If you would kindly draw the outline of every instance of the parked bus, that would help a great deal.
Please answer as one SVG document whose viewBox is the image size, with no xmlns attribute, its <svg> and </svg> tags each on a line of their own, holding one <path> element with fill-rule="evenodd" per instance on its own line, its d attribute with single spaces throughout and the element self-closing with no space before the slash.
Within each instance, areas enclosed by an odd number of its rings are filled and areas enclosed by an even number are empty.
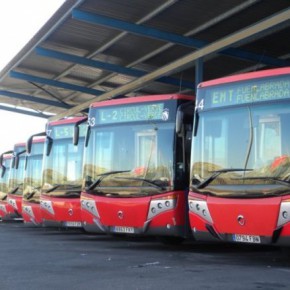
<svg viewBox="0 0 290 290">
<path fill-rule="evenodd" d="M 28 139 L 27 146 L 26 150 L 27 152 L 23 185 L 24 190 L 23 191 L 22 212 L 23 220 L 26 225 L 33 225 L 38 226 L 42 225 L 42 219 L 40 207 L 40 194 L 42 183 L 42 175 L 43 155 L 45 138 L 39 136 L 46 136 L 46 133 L 42 133 L 33 135 Z"/>
<path fill-rule="evenodd" d="M 263 244 L 290 245 L 290 136 L 289 132 L 290 120 L 290 67 L 278 69 L 261 71 L 223 78 L 202 83 L 198 87 L 194 133 L 192 144 L 191 179 L 189 198 L 190 221 L 192 232 L 196 240 L 207 241 L 219 241 Z"/>
<path fill-rule="evenodd" d="M 80 209 L 80 197 L 82 181 L 82 168 L 84 140 L 87 124 L 86 125 L 87 118 L 83 117 L 77 117 L 51 122 L 47 124 L 47 134 L 44 152 L 43 169 L 43 176 L 40 200 L 41 213 L 44 226 L 60 227 L 70 228 L 68 227 L 78 228 L 82 228 Z M 80 126 L 80 134 L 77 146 L 73 142 L 74 128 Z"/>
<path fill-rule="evenodd" d="M 22 206 L 23 184 L 25 161 L 26 152 L 25 143 L 19 143 L 14 146 L 11 169 L 9 176 L 8 189 L 7 202 L 12 206 L 7 208 L 8 210 L 8 216 L 16 220 L 22 220 Z"/>
<path fill-rule="evenodd" d="M 12 160 L 13 154 L 12 156 L 13 151 L 8 151 L 3 153 L 2 153 L 0 157 L 1 172 L 0 181 L 0 219 L 4 221 L 10 218 L 8 216 L 8 212 L 12 212 L 12 208 L 8 208 L 12 206 L 7 203 L 8 188 L 8 184 L 10 171 Z"/>
<path fill-rule="evenodd" d="M 193 96 L 173 95 L 157 95 L 118 99 L 98 102 L 91 105 L 88 120 L 89 126 L 86 138 L 84 164 L 84 185 L 81 197 L 83 227 L 87 232 L 117 234 L 146 235 L 158 236 L 165 242 L 173 242 L 178 241 L 187 236 L 189 229 L 187 210 L 187 200 L 189 173 L 191 129 L 194 110 Z"/>
</svg>

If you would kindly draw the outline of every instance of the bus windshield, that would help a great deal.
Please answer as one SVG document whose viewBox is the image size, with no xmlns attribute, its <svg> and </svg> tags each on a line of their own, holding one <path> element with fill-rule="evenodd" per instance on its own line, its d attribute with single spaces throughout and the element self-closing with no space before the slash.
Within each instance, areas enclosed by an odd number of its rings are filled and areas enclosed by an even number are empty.
<svg viewBox="0 0 290 290">
<path fill-rule="evenodd" d="M 42 192 L 48 195 L 66 195 L 66 191 L 80 191 L 82 182 L 82 164 L 83 156 L 84 136 L 80 137 L 77 147 L 73 144 L 72 140 L 74 124 L 68 124 L 61 126 L 55 126 L 50 128 L 50 136 L 52 139 L 52 146 L 48 156 L 45 155 L 43 169 L 43 181 Z"/>
<path fill-rule="evenodd" d="M 3 177 L 0 177 L 0 200 L 5 200 L 7 196 L 8 192 L 8 183 L 10 171 L 12 159 L 12 156 L 8 158 L 4 158 L 3 163 L 3 164 L 5 167 L 5 172 Z"/>
<path fill-rule="evenodd" d="M 20 156 L 19 154 L 19 161 L 18 166 L 16 169 L 16 164 L 11 170 L 11 171 L 9 179 L 9 185 L 8 192 L 12 194 L 21 195 L 23 194 L 23 185 L 25 161 L 25 154 L 21 154 Z"/>
<path fill-rule="evenodd" d="M 161 122 L 148 121 L 144 122 L 112 124 L 108 125 L 91 127 L 91 131 L 88 144 L 85 150 L 84 175 L 86 189 L 97 195 L 115 196 L 126 197 L 158 194 L 171 190 L 173 185 L 173 158 L 174 132 L 175 124 L 172 122 Z"/>
<path fill-rule="evenodd" d="M 282 194 L 290 190 L 290 136 L 289 132 L 290 116 L 290 100 L 279 100 L 270 104 L 265 102 L 249 103 L 242 105 L 200 111 L 197 134 L 193 139 L 191 170 L 191 186 L 198 190 L 216 195 L 240 195 L 245 196 Z"/>
<path fill-rule="evenodd" d="M 27 157 L 27 166 L 25 171 L 24 180 L 24 189 L 23 196 L 24 200 L 28 200 L 32 202 L 34 201 L 35 202 L 39 201 L 41 185 L 42 171 L 42 164 L 43 156 L 44 142 L 40 142 L 38 143 L 34 143 L 32 146 L 31 154 Z"/>
</svg>

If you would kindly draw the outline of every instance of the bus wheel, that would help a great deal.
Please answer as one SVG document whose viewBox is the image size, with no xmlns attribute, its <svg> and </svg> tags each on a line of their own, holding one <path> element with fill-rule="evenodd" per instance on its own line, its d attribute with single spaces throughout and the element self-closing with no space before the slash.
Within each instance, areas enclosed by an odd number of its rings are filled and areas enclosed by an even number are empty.
<svg viewBox="0 0 290 290">
<path fill-rule="evenodd" d="M 166 245 L 179 245 L 183 243 L 185 239 L 182 237 L 178 237 L 164 236 L 160 236 L 162 237 L 158 237 L 159 241 Z"/>
</svg>

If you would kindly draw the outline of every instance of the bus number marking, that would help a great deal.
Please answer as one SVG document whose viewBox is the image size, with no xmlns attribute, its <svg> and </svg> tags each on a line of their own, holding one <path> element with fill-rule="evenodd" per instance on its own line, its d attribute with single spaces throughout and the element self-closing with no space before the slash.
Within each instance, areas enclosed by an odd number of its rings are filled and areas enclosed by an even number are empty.
<svg viewBox="0 0 290 290">
<path fill-rule="evenodd" d="M 90 127 L 92 127 L 96 125 L 96 121 L 95 117 L 92 117 L 88 118 L 88 123 Z"/>
<path fill-rule="evenodd" d="M 204 99 L 201 99 L 196 108 L 196 109 L 203 110 L 204 108 Z"/>
</svg>

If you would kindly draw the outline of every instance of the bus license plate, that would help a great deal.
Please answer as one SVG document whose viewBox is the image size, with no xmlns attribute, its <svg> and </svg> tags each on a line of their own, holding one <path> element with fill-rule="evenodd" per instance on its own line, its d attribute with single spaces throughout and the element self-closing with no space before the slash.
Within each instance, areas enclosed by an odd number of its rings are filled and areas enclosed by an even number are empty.
<svg viewBox="0 0 290 290">
<path fill-rule="evenodd" d="M 119 233 L 130 233 L 130 234 L 134 233 L 134 229 L 135 228 L 131 227 L 115 226 L 113 229 L 114 232 Z"/>
<path fill-rule="evenodd" d="M 260 236 L 252 235 L 244 235 L 236 234 L 234 235 L 233 236 L 233 241 L 237 242 L 250 243 L 261 243 Z"/>
<path fill-rule="evenodd" d="M 65 222 L 64 225 L 68 227 L 82 227 L 82 226 L 81 222 L 69 221 L 67 222 Z"/>
</svg>

